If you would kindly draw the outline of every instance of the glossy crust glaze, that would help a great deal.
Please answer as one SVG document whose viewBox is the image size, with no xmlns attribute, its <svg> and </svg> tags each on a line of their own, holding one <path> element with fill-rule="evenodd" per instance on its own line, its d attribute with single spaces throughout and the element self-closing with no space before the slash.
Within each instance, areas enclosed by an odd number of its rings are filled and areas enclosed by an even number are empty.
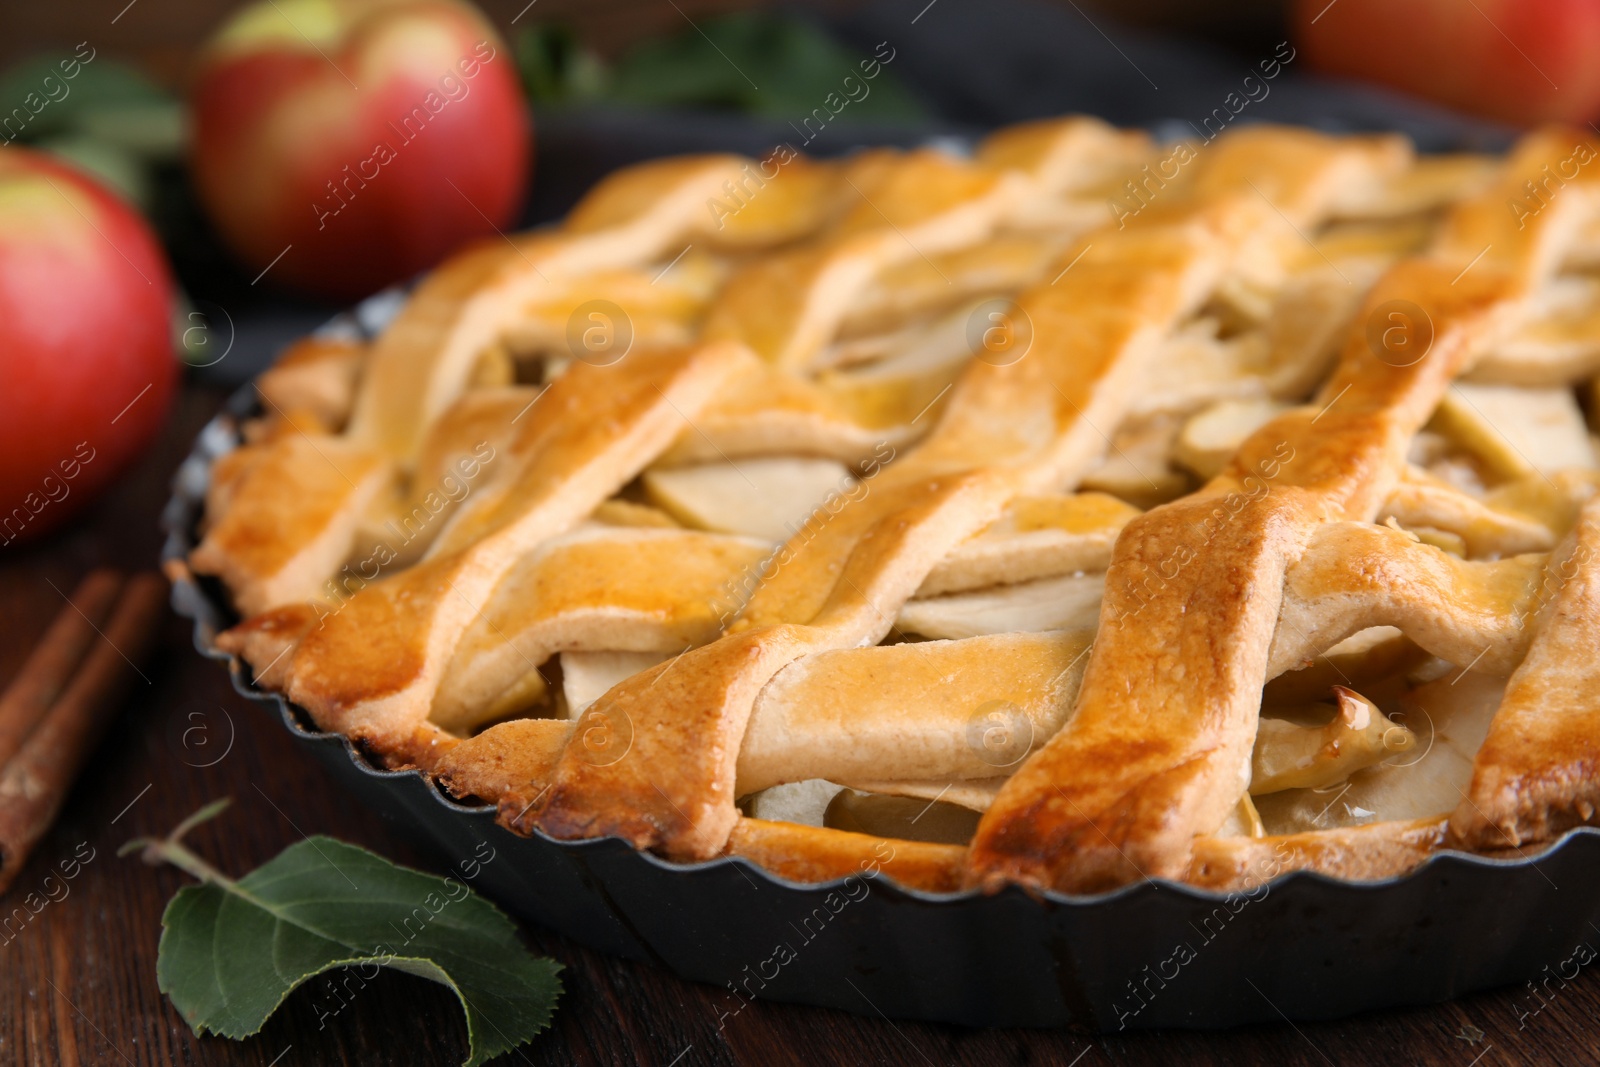
<svg viewBox="0 0 1600 1067">
<path fill-rule="evenodd" d="M 1478 849 L 1519 849 L 1525 842 L 1545 840 L 1567 828 L 1592 821 L 1600 798 L 1600 673 L 1594 650 L 1600 649 L 1600 571 L 1591 562 L 1600 550 L 1600 501 L 1599 497 L 1585 506 L 1565 551 L 1557 551 L 1540 594 L 1538 633 L 1527 655 L 1510 678 L 1506 694 L 1476 760 L 1471 785 L 1450 819 L 1451 843 Z"/>
<path fill-rule="evenodd" d="M 1581 178 L 1530 216 L 1505 211 L 1508 196 L 1589 141 L 1561 130 L 1530 136 L 1507 162 L 1414 159 L 1404 141 L 1255 126 L 1189 147 L 1174 177 L 1149 176 L 1174 150 L 1081 118 L 1001 130 L 967 160 L 933 152 L 866 152 L 838 162 L 708 156 L 646 164 L 609 177 L 558 228 L 468 250 L 429 277 L 369 349 L 303 349 L 261 383 L 268 412 L 248 445 L 218 463 L 193 570 L 221 578 L 246 620 L 218 640 L 325 727 L 496 806 L 506 826 L 572 840 L 611 835 L 682 861 L 734 854 L 802 882 L 882 872 L 919 889 L 1100 891 L 1150 876 L 1233 890 L 1296 868 L 1368 880 L 1405 870 L 1442 846 L 1503 850 L 1595 816 L 1595 681 L 1600 535 L 1587 475 L 1470 493 L 1407 457 L 1454 380 L 1480 362 L 1495 378 L 1571 381 L 1590 366 L 1526 322 L 1594 210 Z M 1308 787 L 1390 773 L 1380 735 L 1403 747 L 1436 730 L 1393 723 L 1353 687 L 1389 684 L 1430 657 L 1512 679 L 1459 809 L 1409 817 L 1263 836 L 1250 791 L 1253 764 Z M 837 461 L 846 505 L 810 512 L 779 547 L 722 526 L 690 531 L 640 503 L 637 477 L 650 470 L 730 465 L 754 456 Z M 751 796 L 817 780 L 983 811 L 970 847 L 886 838 L 751 816 Z M 906 606 L 955 611 L 939 596 L 1016 588 L 1107 567 L 1098 622 L 1033 634 L 1020 625 L 939 642 L 903 640 Z M 636 343 L 616 359 L 554 358 L 577 311 L 596 298 L 626 303 Z M 936 355 L 963 323 L 938 317 L 995 291 L 1017 294 L 1004 314 L 1018 350 L 989 351 L 984 318 L 954 360 Z M 1230 399 L 1273 405 L 1235 439 L 1175 445 L 1183 418 Z M 665 658 L 568 705 L 575 655 L 627 652 Z M 1336 722 L 1258 730 L 1264 701 L 1318 701 L 1339 681 Z M 1421 357 L 1374 341 L 1395 307 L 1427 326 Z M 547 386 L 511 385 L 511 343 L 543 351 Z M 1329 648 L 1377 625 L 1404 631 L 1334 660 Z M 994 707 L 1005 730 L 1003 763 L 986 750 Z M 1143 511 L 1084 484 L 1165 502 Z M 1214 475 L 1193 493 L 1179 464 Z"/>
<path fill-rule="evenodd" d="M 1571 197 L 1520 230 L 1499 204 L 1572 142 L 1552 137 L 1525 142 L 1496 188 L 1456 208 L 1430 255 L 1396 265 L 1368 294 L 1366 318 L 1389 301 L 1409 300 L 1432 321 L 1432 344 L 1423 358 L 1400 366 L 1356 332 L 1314 406 L 1288 413 L 1256 432 L 1240 449 L 1228 469 L 1200 493 L 1139 517 L 1119 537 L 1109 574 L 1103 626 L 1074 717 L 1002 790 L 972 845 L 972 881 L 987 887 L 1014 881 L 1084 893 L 1144 877 L 1181 878 L 1189 868 L 1195 839 L 1220 824 L 1232 799 L 1248 787 L 1248 756 L 1287 569 L 1303 555 L 1317 524 L 1330 520 L 1370 520 L 1398 481 L 1409 442 L 1487 335 L 1557 264 L 1562 241 L 1589 206 L 1585 198 Z M 1221 499 L 1243 490 L 1245 478 L 1270 476 L 1276 490 L 1214 527 L 1200 552 L 1190 546 Z M 1169 580 L 1164 561 L 1192 556 Z M 1187 607 L 1203 599 L 1208 611 L 1196 616 Z"/>
</svg>

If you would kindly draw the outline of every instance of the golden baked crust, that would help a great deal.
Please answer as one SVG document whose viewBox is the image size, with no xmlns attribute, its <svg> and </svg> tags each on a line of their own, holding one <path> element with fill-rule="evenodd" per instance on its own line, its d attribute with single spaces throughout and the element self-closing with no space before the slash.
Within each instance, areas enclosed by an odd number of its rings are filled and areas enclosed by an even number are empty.
<svg viewBox="0 0 1600 1067">
<path fill-rule="evenodd" d="M 1499 853 L 1592 820 L 1600 798 L 1600 517 L 1593 447 L 1573 390 L 1600 367 L 1600 287 L 1583 274 L 1594 197 L 1585 174 L 1544 186 L 1532 211 L 1526 183 L 1596 150 L 1587 135 L 1554 129 L 1529 136 L 1508 159 L 1416 159 L 1404 140 L 1256 126 L 1177 146 L 1074 117 L 998 131 L 968 159 L 933 150 L 865 152 L 839 161 L 698 156 L 631 167 L 608 178 L 558 227 L 468 249 L 427 278 L 370 346 L 307 344 L 261 380 L 264 412 L 247 445 L 217 463 L 192 570 L 221 578 L 245 620 L 218 640 L 317 721 L 498 810 L 504 825 L 570 840 L 612 835 L 678 860 L 735 855 L 802 882 L 882 871 L 915 888 L 1099 891 L 1149 876 L 1232 890 L 1299 868 L 1361 881 L 1399 873 L 1445 847 Z"/>
<path fill-rule="evenodd" d="M 1518 848 L 1525 842 L 1546 840 L 1564 829 L 1591 821 L 1600 800 L 1600 700 L 1596 696 L 1597 670 L 1594 651 L 1600 648 L 1600 575 L 1592 561 L 1600 549 L 1600 504 L 1586 505 L 1566 543 L 1552 555 L 1545 582 L 1537 589 L 1544 602 L 1537 605 L 1539 636 L 1509 679 L 1504 699 L 1475 762 L 1472 782 L 1449 820 L 1452 842 L 1472 849 Z"/>
</svg>

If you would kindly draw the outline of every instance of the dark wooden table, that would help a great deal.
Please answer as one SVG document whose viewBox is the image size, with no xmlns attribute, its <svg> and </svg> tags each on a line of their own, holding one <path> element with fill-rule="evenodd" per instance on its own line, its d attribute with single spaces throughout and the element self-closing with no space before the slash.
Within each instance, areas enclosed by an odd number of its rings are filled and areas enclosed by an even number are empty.
<svg viewBox="0 0 1600 1067">
<path fill-rule="evenodd" d="M 236 807 L 190 840 L 222 870 L 241 874 L 310 832 L 328 833 L 425 869 L 430 863 L 398 828 L 352 803 L 320 768 L 296 750 L 276 719 L 233 693 L 221 668 L 193 652 L 186 620 L 168 617 L 155 655 L 48 837 L 3 903 L 7 913 L 83 843 L 95 851 L 62 900 L 47 906 L 0 946 L 0 1064 L 344 1064 L 451 1065 L 464 1059 L 465 1027 L 455 1001 L 445 989 L 403 974 L 383 974 L 328 1025 L 319 1029 L 313 989 L 298 990 L 258 1036 L 245 1042 L 195 1037 L 156 987 L 156 951 L 163 906 L 187 876 L 114 855 L 128 837 L 164 832 L 209 799 L 232 794 Z M 1091 1037 L 1069 1032 L 985 1031 L 867 1018 L 819 1008 L 757 1003 L 719 1027 L 717 993 L 647 965 L 607 958 L 539 928 L 523 928 L 529 946 L 564 963 L 566 990 L 551 1030 L 501 1063 L 689 1065 L 708 1064 L 1213 1064 L 1563 1064 L 1600 1063 L 1600 968 L 1587 968 L 1520 1031 L 1514 1006 L 1519 990 L 1503 990 L 1433 1007 L 1320 1024 L 1264 1026 L 1227 1032 Z M 30 646 L 62 604 L 61 594 L 92 566 L 108 563 L 130 569 L 152 566 L 160 544 L 156 525 L 171 473 L 222 394 L 193 386 L 183 391 L 163 439 L 90 514 L 44 545 L 0 548 L 0 685 L 12 677 Z"/>
</svg>

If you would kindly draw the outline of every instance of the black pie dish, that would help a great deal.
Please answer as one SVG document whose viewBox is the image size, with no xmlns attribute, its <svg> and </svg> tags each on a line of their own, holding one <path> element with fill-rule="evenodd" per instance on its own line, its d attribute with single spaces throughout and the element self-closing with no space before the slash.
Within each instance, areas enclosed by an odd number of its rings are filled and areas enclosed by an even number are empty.
<svg viewBox="0 0 1600 1067">
<path fill-rule="evenodd" d="M 322 732 L 282 696 L 254 687 L 247 664 L 217 648 L 215 636 L 236 619 L 221 587 L 209 579 L 183 579 L 172 588 L 173 607 L 194 621 L 194 645 L 204 656 L 224 662 L 238 692 L 274 709 L 288 731 L 358 797 L 450 863 L 479 871 L 473 885 L 514 913 L 600 950 L 655 963 L 685 978 L 721 986 L 730 1017 L 753 997 L 809 1003 L 863 1013 L 982 1026 L 1070 1026 L 1100 1031 L 1177 1027 L 1209 1029 L 1284 1019 L 1327 1019 L 1367 1010 L 1435 1002 L 1531 978 L 1568 957 L 1600 924 L 1600 830 L 1578 827 L 1530 857 L 1508 860 L 1444 851 L 1403 877 L 1353 884 L 1306 872 L 1289 873 L 1247 894 L 1221 894 L 1156 880 L 1093 896 L 922 892 L 880 875 L 812 884 L 791 883 L 737 857 L 678 865 L 614 839 L 575 842 L 519 836 L 494 823 L 494 807 L 461 804 L 416 771 L 386 771 L 340 735 Z M 182 561 L 193 546 L 213 461 L 239 444 L 239 424 L 258 410 L 254 387 L 246 385 L 202 431 L 174 478 L 173 496 L 163 514 L 163 561 Z M 370 338 L 396 312 L 402 294 L 390 290 L 333 319 L 325 333 Z"/>
</svg>

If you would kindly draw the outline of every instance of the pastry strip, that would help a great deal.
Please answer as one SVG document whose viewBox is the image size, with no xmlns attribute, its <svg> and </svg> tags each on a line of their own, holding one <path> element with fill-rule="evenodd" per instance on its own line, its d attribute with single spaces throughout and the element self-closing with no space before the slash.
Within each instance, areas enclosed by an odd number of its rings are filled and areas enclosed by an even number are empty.
<svg viewBox="0 0 1600 1067">
<path fill-rule="evenodd" d="M 666 447 L 748 354 L 735 346 L 714 345 L 673 352 L 637 353 L 616 367 L 577 366 L 555 383 L 522 423 L 497 480 L 473 496 L 418 565 L 366 586 L 306 637 L 295 652 L 288 693 L 325 728 L 374 741 L 382 751 L 400 751 L 416 761 L 436 742 L 437 729 L 425 720 L 451 654 L 504 575 L 533 547 L 573 527 Z"/>
<path fill-rule="evenodd" d="M 631 723 L 633 742 L 627 758 L 597 764 L 592 754 L 570 743 L 549 790 L 530 786 L 526 822 L 560 838 L 613 834 L 682 858 L 704 858 L 720 851 L 738 817 L 733 804 L 738 747 L 756 694 L 780 668 L 805 654 L 877 642 L 888 632 L 893 615 L 950 549 L 995 519 L 1006 502 L 1022 491 L 1070 484 L 1104 446 L 1099 425 L 1116 426 L 1138 384 L 1142 361 L 1178 319 L 1205 298 L 1228 266 L 1231 249 L 1248 234 L 1268 233 L 1256 253 L 1269 255 L 1292 217 L 1314 217 L 1345 175 L 1373 163 L 1365 148 L 1307 135 L 1275 154 L 1271 191 L 1282 205 L 1235 192 L 1239 178 L 1264 163 L 1261 138 L 1242 134 L 1218 147 L 1211 166 L 1233 178 L 1228 194 L 1150 215 L 1123 230 L 1099 232 L 1073 269 L 1019 301 L 1036 327 L 1034 347 L 1025 358 L 997 366 L 975 360 L 961 380 L 934 435 L 907 458 L 884 472 L 866 499 L 840 514 L 763 585 L 729 636 L 616 686 L 589 709 L 586 720 Z"/>
<path fill-rule="evenodd" d="M 1077 892 L 1098 891 L 1142 877 L 1182 878 L 1188 870 L 1194 838 L 1218 826 L 1247 786 L 1249 755 L 1286 568 L 1302 554 L 1316 524 L 1331 519 L 1370 520 L 1402 475 L 1404 449 L 1452 380 L 1558 264 L 1569 233 L 1590 208 L 1586 197 L 1568 196 L 1518 230 L 1504 204 L 1543 163 L 1563 156 L 1573 140 L 1553 133 L 1526 139 L 1488 192 L 1455 206 L 1430 256 L 1399 263 L 1375 288 L 1316 409 L 1284 414 L 1251 436 L 1227 470 L 1199 493 L 1141 516 L 1127 527 L 1115 548 L 1099 636 L 1076 712 L 1067 726 L 1013 776 L 983 819 L 970 853 L 970 882 L 992 888 L 1011 881 Z M 1369 345 L 1363 322 L 1384 315 L 1391 300 L 1431 319 L 1431 345 L 1420 359 Z"/>
<path fill-rule="evenodd" d="M 1527 655 L 1510 680 L 1504 699 L 1475 760 L 1471 785 L 1450 819 L 1450 840 L 1474 849 L 1515 848 L 1551 837 L 1570 826 L 1590 821 L 1600 801 L 1600 670 L 1595 657 L 1600 645 L 1600 500 L 1585 505 L 1570 543 L 1558 551 L 1539 592 L 1540 612 L 1531 627 L 1537 631 Z"/>
</svg>

